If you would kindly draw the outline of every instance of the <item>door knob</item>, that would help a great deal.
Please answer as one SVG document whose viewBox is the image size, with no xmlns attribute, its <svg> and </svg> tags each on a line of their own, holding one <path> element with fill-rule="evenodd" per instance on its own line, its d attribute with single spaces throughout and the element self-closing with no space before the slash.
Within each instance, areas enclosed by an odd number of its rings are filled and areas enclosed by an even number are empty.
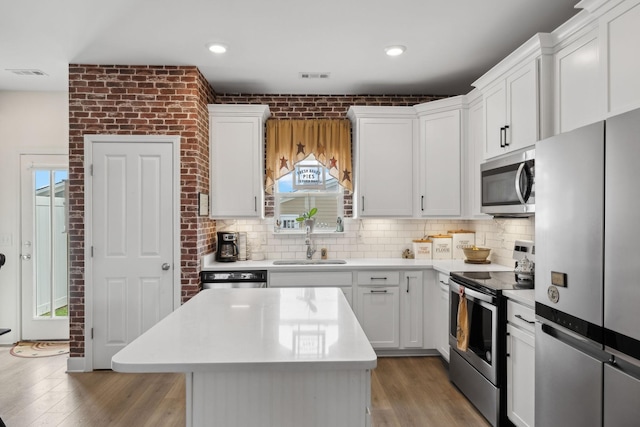
<svg viewBox="0 0 640 427">
<path fill-rule="evenodd" d="M 21 255 L 21 257 L 23 260 L 30 260 L 31 258 L 31 254 L 25 254 Z"/>
<path fill-rule="evenodd" d="M 170 269 L 170 267 L 171 267 L 169 263 L 166 263 L 162 264 L 162 270 L 166 271 Z"/>
</svg>

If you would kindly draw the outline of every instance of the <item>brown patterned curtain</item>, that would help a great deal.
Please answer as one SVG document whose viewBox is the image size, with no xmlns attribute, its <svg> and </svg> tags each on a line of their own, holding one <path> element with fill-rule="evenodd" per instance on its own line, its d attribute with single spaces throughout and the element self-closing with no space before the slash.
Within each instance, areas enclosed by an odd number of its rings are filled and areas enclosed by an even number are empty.
<svg viewBox="0 0 640 427">
<path fill-rule="evenodd" d="M 275 181 L 279 178 L 294 170 L 295 164 L 313 154 L 318 161 L 323 164 L 345 189 L 353 191 L 352 174 L 351 141 L 350 130 L 351 122 L 347 119 L 326 119 L 322 120 L 267 120 L 267 144 L 265 189 L 268 194 L 272 194 Z"/>
</svg>

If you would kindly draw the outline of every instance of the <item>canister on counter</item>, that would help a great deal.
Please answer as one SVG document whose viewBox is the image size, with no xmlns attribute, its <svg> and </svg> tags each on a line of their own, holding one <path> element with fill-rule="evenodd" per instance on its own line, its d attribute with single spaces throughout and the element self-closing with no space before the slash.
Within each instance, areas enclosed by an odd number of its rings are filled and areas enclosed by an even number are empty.
<svg viewBox="0 0 640 427">
<path fill-rule="evenodd" d="M 413 242 L 413 247 L 414 255 L 415 259 L 432 259 L 432 241 L 429 239 L 414 239 Z"/>
<path fill-rule="evenodd" d="M 466 258 L 463 251 L 463 248 L 468 247 L 473 247 L 475 244 L 475 232 L 467 230 L 455 230 L 446 232 L 452 236 L 452 259 L 464 259 Z"/>
<path fill-rule="evenodd" d="M 432 255 L 433 259 L 452 259 L 452 236 L 448 234 L 443 234 L 441 235 L 434 235 L 428 236 L 433 243 L 432 251 Z"/>
</svg>

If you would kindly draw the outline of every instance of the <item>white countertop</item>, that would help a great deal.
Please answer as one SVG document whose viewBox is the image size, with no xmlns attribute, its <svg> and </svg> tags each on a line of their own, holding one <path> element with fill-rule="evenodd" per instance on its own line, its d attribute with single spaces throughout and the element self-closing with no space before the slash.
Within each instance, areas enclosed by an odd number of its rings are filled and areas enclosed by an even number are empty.
<svg viewBox="0 0 640 427">
<path fill-rule="evenodd" d="M 535 308 L 535 289 L 518 289 L 516 290 L 507 290 L 503 291 L 503 295 L 510 299 L 521 303 L 530 307 L 531 308 Z"/>
<path fill-rule="evenodd" d="M 389 258 L 345 259 L 346 264 L 321 264 L 299 265 L 273 265 L 274 259 L 255 261 L 216 262 L 211 254 L 203 257 L 202 270 L 211 271 L 218 270 L 222 271 L 231 270 L 258 270 L 281 271 L 305 271 L 332 270 L 336 271 L 343 270 L 368 269 L 366 270 L 395 268 L 408 269 L 433 269 L 449 275 L 451 271 L 513 271 L 513 266 L 508 267 L 498 264 L 469 264 L 461 260 L 432 260 Z"/>
<path fill-rule="evenodd" d="M 299 369 L 303 370 L 342 369 L 374 369 L 377 361 L 376 355 L 343 294 L 338 288 L 302 288 L 264 289 L 214 289 L 202 291 L 121 350 L 112 359 L 112 370 L 122 372 L 184 372 L 249 369 Z"/>
</svg>

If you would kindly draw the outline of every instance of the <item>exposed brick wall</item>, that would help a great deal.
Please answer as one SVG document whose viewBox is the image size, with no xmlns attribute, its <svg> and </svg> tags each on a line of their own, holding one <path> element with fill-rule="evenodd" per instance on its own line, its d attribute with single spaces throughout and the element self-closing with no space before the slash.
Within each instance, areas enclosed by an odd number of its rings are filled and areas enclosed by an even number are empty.
<svg viewBox="0 0 640 427">
<path fill-rule="evenodd" d="M 216 94 L 216 102 L 223 104 L 265 104 L 270 106 L 271 118 L 278 119 L 339 119 L 346 118 L 349 107 L 353 105 L 364 106 L 411 106 L 444 98 L 448 96 L 424 95 L 316 95 L 272 94 L 225 94 Z M 344 202 L 344 217 L 353 217 L 353 200 L 352 193 L 345 189 Z M 275 205 L 273 196 L 265 193 L 265 217 L 273 217 Z"/>
<path fill-rule="evenodd" d="M 85 315 L 84 248 L 84 134 L 97 134 L 180 135 L 181 233 L 181 275 L 182 300 L 186 301 L 198 291 L 199 256 L 210 251 L 216 222 L 197 216 L 197 192 L 208 192 L 209 184 L 208 119 L 207 104 L 214 102 L 215 94 L 197 68 L 192 66 L 127 66 L 70 64 L 69 69 L 69 169 L 70 189 L 69 193 L 70 237 L 70 321 L 71 357 L 82 357 L 85 353 L 84 331 Z"/>
<path fill-rule="evenodd" d="M 222 104 L 268 104 L 271 112 L 271 118 L 282 119 L 334 119 L 345 118 L 349 107 L 353 105 L 366 106 L 411 106 L 444 98 L 448 96 L 424 95 L 320 95 L 264 94 L 225 94 L 216 94 L 216 102 Z"/>
</svg>

